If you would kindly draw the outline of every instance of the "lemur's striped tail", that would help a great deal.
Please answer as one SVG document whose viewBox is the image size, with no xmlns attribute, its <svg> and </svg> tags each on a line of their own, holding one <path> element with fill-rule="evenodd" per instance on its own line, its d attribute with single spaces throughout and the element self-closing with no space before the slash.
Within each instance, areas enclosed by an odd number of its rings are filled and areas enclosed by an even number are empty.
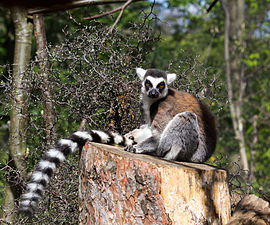
<svg viewBox="0 0 270 225">
<path fill-rule="evenodd" d="M 50 149 L 45 154 L 42 159 L 37 165 L 35 169 L 32 174 L 31 181 L 27 184 L 25 192 L 22 196 L 19 207 L 19 212 L 23 213 L 29 216 L 33 215 L 34 211 L 38 204 L 38 200 L 42 197 L 45 188 L 56 169 L 59 164 L 65 160 L 67 156 L 75 152 L 79 148 L 81 149 L 87 141 L 109 144 L 117 144 L 125 146 L 128 145 L 131 140 L 124 137 L 117 133 L 113 132 L 108 132 L 93 130 L 89 131 L 78 131 L 74 133 L 68 138 L 59 140 L 55 148 Z"/>
</svg>

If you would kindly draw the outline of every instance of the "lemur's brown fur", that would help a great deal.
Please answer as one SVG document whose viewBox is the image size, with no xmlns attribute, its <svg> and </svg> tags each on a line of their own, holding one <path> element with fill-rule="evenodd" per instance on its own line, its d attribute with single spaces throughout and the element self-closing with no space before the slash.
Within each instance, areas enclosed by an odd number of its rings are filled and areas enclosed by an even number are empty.
<svg viewBox="0 0 270 225">
<path fill-rule="evenodd" d="M 184 92 L 173 89 L 169 89 L 168 96 L 164 99 L 162 99 L 153 104 L 150 109 L 151 115 L 150 115 L 152 123 L 152 128 L 162 132 L 165 128 L 167 126 L 168 122 L 172 120 L 176 114 L 183 112 L 192 112 L 196 114 L 200 131 L 200 137 L 206 137 L 206 145 L 209 151 L 207 158 L 209 158 L 214 151 L 216 146 L 217 135 L 218 133 L 216 127 L 216 122 L 215 118 L 211 113 L 207 106 L 200 101 L 192 95 Z"/>
</svg>

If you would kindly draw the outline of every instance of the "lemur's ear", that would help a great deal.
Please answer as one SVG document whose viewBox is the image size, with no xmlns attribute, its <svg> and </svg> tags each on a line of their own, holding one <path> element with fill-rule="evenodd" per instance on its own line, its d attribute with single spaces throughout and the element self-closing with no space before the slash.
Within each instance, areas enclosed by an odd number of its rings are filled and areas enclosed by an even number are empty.
<svg viewBox="0 0 270 225">
<path fill-rule="evenodd" d="M 141 81 L 143 81 L 145 73 L 146 73 L 146 70 L 145 70 L 141 68 L 136 68 L 136 72 Z"/>
<path fill-rule="evenodd" d="M 171 73 L 167 74 L 167 83 L 170 84 L 174 81 L 176 80 L 176 74 L 174 73 Z"/>
</svg>

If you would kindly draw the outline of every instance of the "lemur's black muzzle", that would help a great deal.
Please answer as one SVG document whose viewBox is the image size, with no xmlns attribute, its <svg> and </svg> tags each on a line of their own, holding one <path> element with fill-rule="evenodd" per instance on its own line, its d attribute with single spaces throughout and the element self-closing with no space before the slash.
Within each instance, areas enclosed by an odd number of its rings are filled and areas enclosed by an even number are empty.
<svg viewBox="0 0 270 225">
<path fill-rule="evenodd" d="M 159 97 L 159 92 L 155 89 L 153 89 L 149 91 L 148 96 L 151 98 L 155 98 Z"/>
</svg>

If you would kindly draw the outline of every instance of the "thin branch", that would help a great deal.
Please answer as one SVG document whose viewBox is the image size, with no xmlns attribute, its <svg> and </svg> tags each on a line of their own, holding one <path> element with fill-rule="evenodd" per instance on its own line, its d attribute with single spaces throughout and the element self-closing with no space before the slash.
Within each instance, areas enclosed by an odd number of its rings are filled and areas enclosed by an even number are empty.
<svg viewBox="0 0 270 225">
<path fill-rule="evenodd" d="M 111 4 L 125 2 L 125 0 L 74 0 L 72 1 L 67 2 L 64 4 L 57 4 L 51 5 L 47 7 L 42 7 L 42 6 L 28 9 L 28 14 L 33 14 L 44 13 L 42 14 L 58 11 L 63 11 L 71 9 L 90 5 L 98 5 Z"/>
<path fill-rule="evenodd" d="M 82 122 L 81 122 L 79 130 L 82 131 L 84 130 L 86 122 L 87 122 L 87 119 L 85 118 L 83 118 Z"/>
<path fill-rule="evenodd" d="M 145 26 L 147 20 L 150 16 L 151 15 L 153 14 L 155 17 L 156 18 L 158 17 L 153 13 L 153 9 L 155 5 L 155 0 L 154 0 L 152 4 L 151 5 L 150 11 L 147 15 L 144 13 L 146 16 L 144 17 L 144 21 L 142 25 L 141 24 L 141 28 Z"/>
<path fill-rule="evenodd" d="M 113 30 L 120 20 L 125 9 L 128 5 L 132 3 L 133 0 L 129 0 L 124 4 L 123 5 L 121 8 L 120 14 L 118 16 L 112 27 L 110 28 L 109 33 L 112 33 Z"/>
<path fill-rule="evenodd" d="M 219 0 L 214 0 L 211 4 L 207 9 L 205 13 L 206 13 L 206 14 L 210 12 L 211 10 L 215 5 L 218 1 Z"/>
<path fill-rule="evenodd" d="M 116 8 L 110 11 L 108 11 L 104 13 L 88 17 L 85 17 L 82 19 L 87 20 L 91 20 L 103 17 L 109 15 L 110 15 L 122 9 L 123 6 Z M 133 2 L 141 1 L 143 0 L 133 0 Z"/>
<path fill-rule="evenodd" d="M 119 8 L 116 8 L 110 11 L 100 14 L 89 17 L 85 17 L 82 19 L 87 20 L 91 20 L 103 17 L 114 13 L 122 9 L 122 7 L 117 7 Z"/>
</svg>

